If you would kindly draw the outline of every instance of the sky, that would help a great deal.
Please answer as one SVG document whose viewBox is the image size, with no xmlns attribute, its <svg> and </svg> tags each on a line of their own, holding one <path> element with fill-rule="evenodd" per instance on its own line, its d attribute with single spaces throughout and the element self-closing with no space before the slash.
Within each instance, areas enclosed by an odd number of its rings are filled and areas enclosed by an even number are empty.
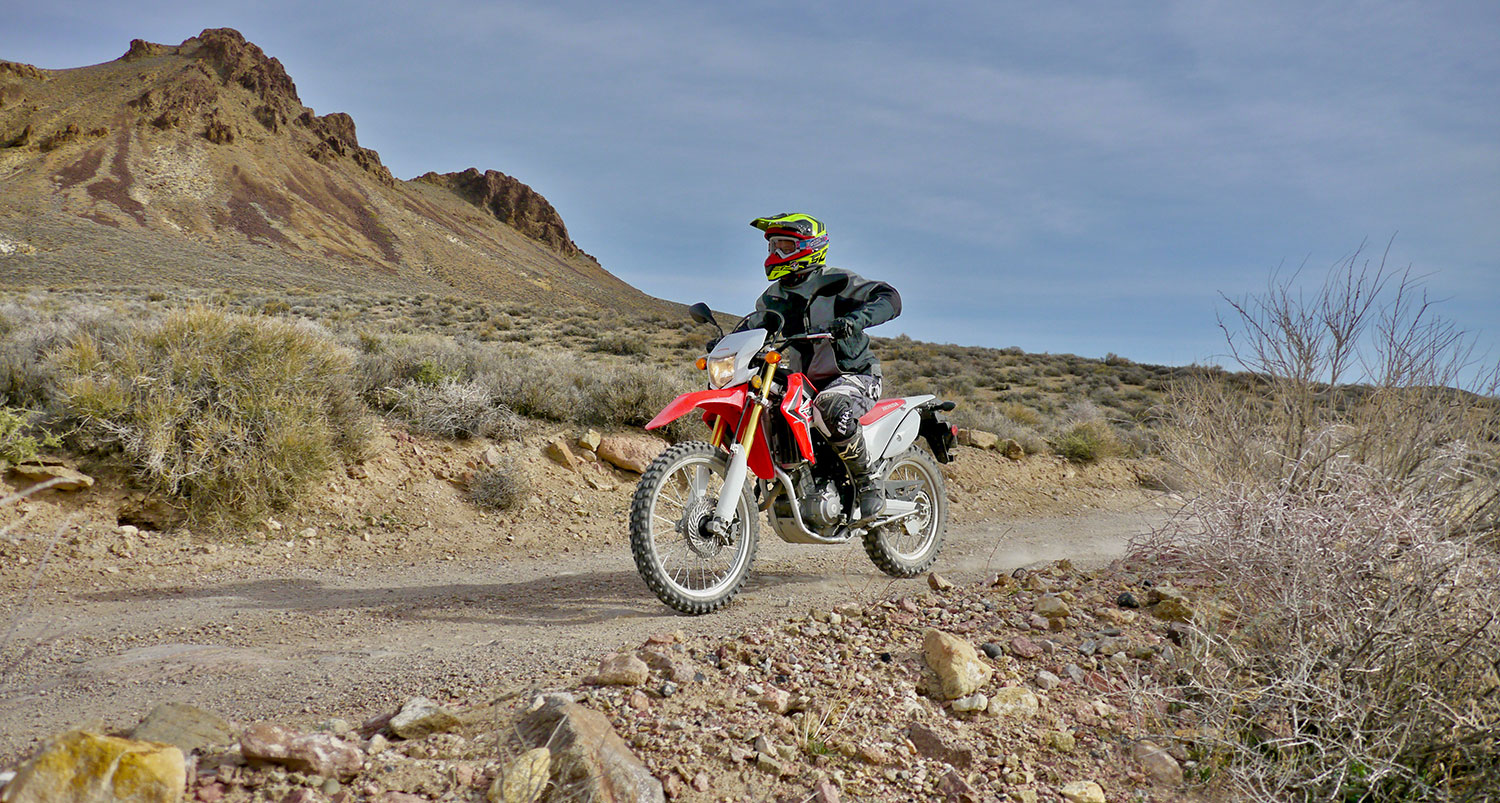
<svg viewBox="0 0 1500 803">
<path fill-rule="evenodd" d="M 654 296 L 743 312 L 764 288 L 764 241 L 747 223 L 754 217 L 798 210 L 822 218 L 831 235 L 830 263 L 897 287 L 904 313 L 871 334 L 1096 357 L 1112 353 L 1143 363 L 1229 363 L 1219 322 L 1232 300 L 1265 291 L 1274 276 L 1316 286 L 1333 266 L 1356 255 L 1419 275 L 1439 315 L 1471 334 L 1488 364 L 1500 359 L 1500 9 L 1496 2 L 995 2 L 660 2 L 441 0 L 422 2 L 152 2 L 0 0 L 0 58 L 64 69 L 122 56 L 133 38 L 174 45 L 208 27 L 234 27 L 286 66 L 306 106 L 352 114 L 360 137 L 399 178 L 478 167 L 512 174 L 549 198 L 577 243 L 615 274 Z"/>
</svg>

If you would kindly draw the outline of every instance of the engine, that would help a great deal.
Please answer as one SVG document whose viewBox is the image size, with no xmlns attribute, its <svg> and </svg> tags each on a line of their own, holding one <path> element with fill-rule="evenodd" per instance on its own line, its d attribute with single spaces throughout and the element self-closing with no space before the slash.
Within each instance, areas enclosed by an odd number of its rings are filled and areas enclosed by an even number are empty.
<svg viewBox="0 0 1500 803">
<path fill-rule="evenodd" d="M 812 529 L 821 530 L 837 523 L 842 516 L 844 506 L 837 486 L 831 480 L 819 479 L 808 483 L 810 492 L 803 495 L 801 501 L 801 512 L 804 522 Z"/>
</svg>

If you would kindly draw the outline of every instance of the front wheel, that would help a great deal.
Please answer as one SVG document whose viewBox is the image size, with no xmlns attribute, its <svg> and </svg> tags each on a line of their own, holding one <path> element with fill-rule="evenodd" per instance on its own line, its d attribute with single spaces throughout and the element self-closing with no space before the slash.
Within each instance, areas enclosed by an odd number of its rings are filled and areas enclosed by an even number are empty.
<svg viewBox="0 0 1500 803">
<path fill-rule="evenodd" d="M 916 446 L 912 446 L 892 461 L 885 478 L 891 497 L 914 502 L 917 506 L 915 512 L 897 521 L 867 530 L 863 538 L 866 552 L 877 567 L 889 575 L 902 578 L 913 577 L 928 569 L 937 558 L 945 533 L 947 504 L 944 479 L 934 459 Z"/>
<path fill-rule="evenodd" d="M 757 511 L 747 487 L 727 489 L 722 485 L 729 465 L 724 454 L 706 442 L 685 442 L 667 449 L 645 471 L 633 497 L 629 524 L 632 554 L 641 577 L 663 603 L 685 614 L 699 615 L 715 611 L 728 603 L 744 583 L 757 548 Z M 708 528 L 721 494 L 734 492 L 739 497 L 732 523 L 725 534 L 715 534 Z"/>
</svg>

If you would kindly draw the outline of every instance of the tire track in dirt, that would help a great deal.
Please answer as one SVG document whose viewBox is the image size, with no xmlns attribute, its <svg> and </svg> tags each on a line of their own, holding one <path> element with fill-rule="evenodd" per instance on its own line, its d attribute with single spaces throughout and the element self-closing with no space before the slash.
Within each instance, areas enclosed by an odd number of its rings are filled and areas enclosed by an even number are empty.
<svg viewBox="0 0 1500 803">
<path fill-rule="evenodd" d="M 20 758 L 38 739 L 90 722 L 114 728 L 130 727 L 156 703 L 180 700 L 213 709 L 238 722 L 269 718 L 296 724 L 338 715 L 352 721 L 392 708 L 411 695 L 474 701 L 495 688 L 528 689 L 563 683 L 589 669 L 602 653 L 641 642 L 651 633 L 680 629 L 695 635 L 724 636 L 806 609 L 924 592 L 924 580 L 893 580 L 876 570 L 857 543 L 834 547 L 786 545 L 763 532 L 760 553 L 745 588 L 725 611 L 702 617 L 680 617 L 650 596 L 625 549 L 568 556 L 566 564 L 544 560 L 459 560 L 336 571 L 279 573 L 274 566 L 249 567 L 236 575 L 199 578 L 189 586 L 84 592 L 53 591 L 21 625 L 19 640 L 42 638 L 39 645 L 0 680 L 0 766 Z M 1160 507 L 952 526 L 935 570 L 957 582 L 976 582 L 995 572 L 1066 557 L 1081 565 L 1104 563 L 1120 555 L 1129 538 L 1166 518 Z M 18 610 L 19 598 L 4 599 L 5 611 Z"/>
</svg>

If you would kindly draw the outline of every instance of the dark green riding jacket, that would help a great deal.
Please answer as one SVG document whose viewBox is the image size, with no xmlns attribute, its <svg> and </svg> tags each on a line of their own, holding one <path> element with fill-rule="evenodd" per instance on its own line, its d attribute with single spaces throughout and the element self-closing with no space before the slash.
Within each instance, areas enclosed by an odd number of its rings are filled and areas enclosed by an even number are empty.
<svg viewBox="0 0 1500 803">
<path fill-rule="evenodd" d="M 764 313 L 769 310 L 780 314 L 784 321 L 782 334 L 794 335 L 826 331 L 835 318 L 849 318 L 859 329 L 852 335 L 834 342 L 834 346 L 839 372 L 847 374 L 881 375 L 880 364 L 870 348 L 870 340 L 863 330 L 897 317 L 901 309 L 900 294 L 888 283 L 868 280 L 848 270 L 826 266 L 815 267 L 802 282 L 789 286 L 779 281 L 771 285 L 756 302 L 756 309 L 736 328 L 743 329 L 762 327 L 765 321 Z"/>
</svg>

